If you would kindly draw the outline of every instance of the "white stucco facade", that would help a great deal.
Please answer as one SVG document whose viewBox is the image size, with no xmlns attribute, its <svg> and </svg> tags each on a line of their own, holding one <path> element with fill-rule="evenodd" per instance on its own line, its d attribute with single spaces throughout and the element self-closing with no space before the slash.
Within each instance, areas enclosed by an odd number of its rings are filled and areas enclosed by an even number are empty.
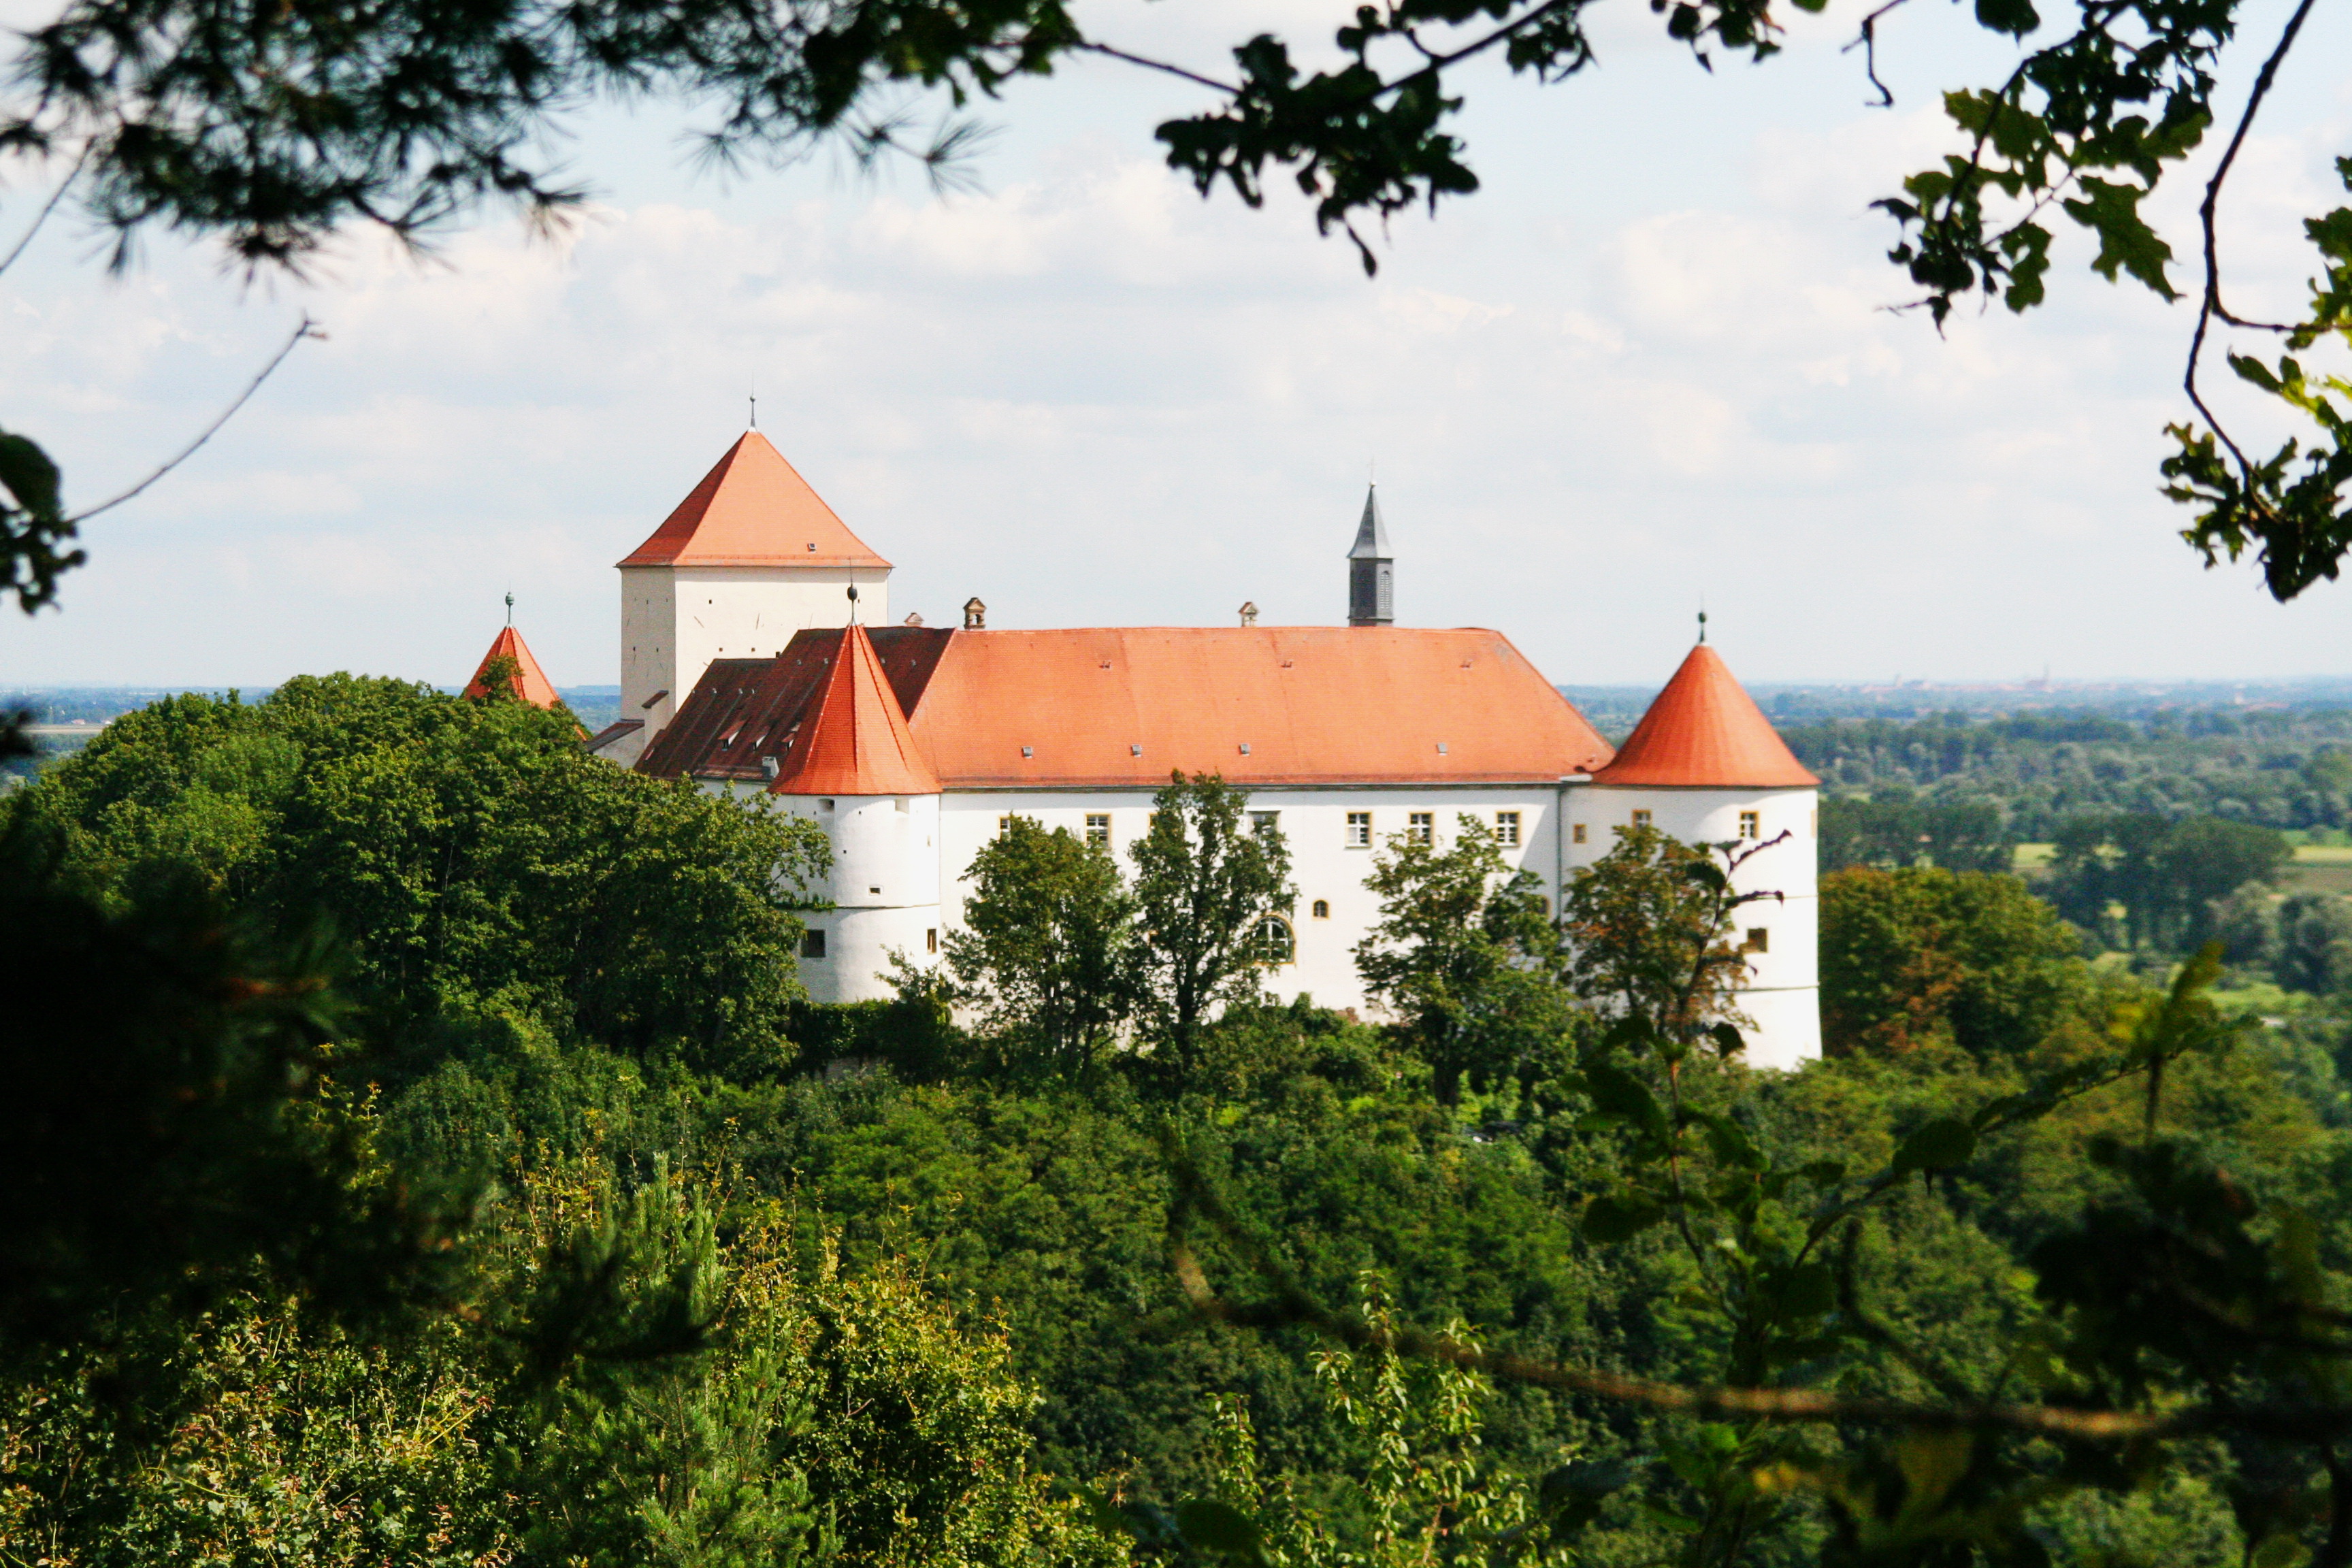
<svg viewBox="0 0 2352 1568">
<path fill-rule="evenodd" d="M 1297 901 L 1287 919 L 1294 936 L 1292 961 L 1265 972 L 1264 987 L 1285 1002 L 1305 994 L 1317 1004 L 1375 1018 L 1354 966 L 1354 950 L 1379 919 L 1378 900 L 1366 885 L 1375 851 L 1397 836 L 1427 831 L 1441 847 L 1455 840 L 1463 816 L 1512 838 L 1502 852 L 1511 868 L 1535 871 L 1554 908 L 1577 870 L 1606 855 L 1639 810 L 1660 830 L 1690 843 L 1768 843 L 1736 875 L 1738 890 L 1780 894 L 1741 906 L 1735 924 L 1750 966 L 1738 1005 L 1751 1023 L 1747 1057 L 1754 1066 L 1789 1068 L 1819 1056 L 1815 792 L 1604 788 L 1578 778 L 1549 784 L 1259 788 L 1249 794 L 1248 811 L 1272 815 L 1290 850 Z M 1117 864 L 1131 875 L 1130 847 L 1148 831 L 1153 795 L 1144 790 L 950 790 L 938 796 L 861 798 L 773 797 L 825 828 L 837 858 L 827 892 L 835 908 L 805 916 L 824 952 L 804 955 L 800 970 L 813 997 L 831 1003 L 889 996 L 892 952 L 935 963 L 940 939 L 960 923 L 968 867 L 1012 814 L 1107 845 Z"/>
</svg>

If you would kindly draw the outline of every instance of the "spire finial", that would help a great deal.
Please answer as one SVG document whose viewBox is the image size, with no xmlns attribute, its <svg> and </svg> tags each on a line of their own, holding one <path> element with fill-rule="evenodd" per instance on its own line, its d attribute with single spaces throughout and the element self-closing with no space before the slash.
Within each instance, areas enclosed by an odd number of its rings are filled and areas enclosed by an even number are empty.
<svg viewBox="0 0 2352 1568">
<path fill-rule="evenodd" d="M 854 625 L 857 622 L 859 594 L 857 587 L 853 584 L 846 588 L 846 595 L 849 602 L 850 624 Z"/>
<path fill-rule="evenodd" d="M 512 613 L 515 601 L 513 595 L 510 590 L 505 595 L 505 605 L 507 612 L 506 623 L 509 627 L 512 627 L 513 616 Z"/>
<path fill-rule="evenodd" d="M 1706 640 L 1706 629 L 1707 615 L 1703 607 L 1697 614 L 1698 634 L 1697 641 L 1704 646 Z"/>
<path fill-rule="evenodd" d="M 749 429 L 757 430 L 757 406 L 756 382 L 754 381 L 749 395 L 750 411 L 749 419 Z"/>
</svg>

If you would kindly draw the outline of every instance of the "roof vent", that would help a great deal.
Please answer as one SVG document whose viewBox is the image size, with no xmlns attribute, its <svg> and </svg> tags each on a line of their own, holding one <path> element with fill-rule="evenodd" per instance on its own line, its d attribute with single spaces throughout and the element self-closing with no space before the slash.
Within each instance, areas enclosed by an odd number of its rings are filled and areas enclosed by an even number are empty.
<svg viewBox="0 0 2352 1568">
<path fill-rule="evenodd" d="M 1251 743 L 1247 742 L 1239 742 L 1239 753 L 1245 756 L 1251 754 Z"/>
<path fill-rule="evenodd" d="M 922 627 L 925 624 L 923 616 L 918 612 L 910 612 L 904 619 L 903 625 L 913 627 Z"/>
<path fill-rule="evenodd" d="M 1130 756 L 1140 758 L 1143 753 L 1143 747 L 1139 744 L 1130 744 Z"/>
<path fill-rule="evenodd" d="M 987 607 L 982 600 L 975 596 L 969 599 L 963 606 L 963 628 L 969 630 L 984 629 L 984 619 Z"/>
<path fill-rule="evenodd" d="M 817 547 L 813 541 L 807 544 L 807 552 L 815 553 Z"/>
<path fill-rule="evenodd" d="M 1254 601 L 1245 601 L 1239 608 L 1240 625 L 1244 627 L 1254 626 L 1257 622 L 1259 612 Z"/>
<path fill-rule="evenodd" d="M 1034 758 L 1034 751 L 1033 747 L 1025 745 L 1021 748 L 1022 754 L 1024 759 Z"/>
<path fill-rule="evenodd" d="M 1448 749 L 1447 742 L 1440 741 L 1436 744 L 1436 751 L 1441 755 L 1447 754 Z"/>
<path fill-rule="evenodd" d="M 774 754 L 761 756 L 760 762 L 764 777 L 770 781 L 775 780 L 780 775 L 780 761 Z"/>
</svg>

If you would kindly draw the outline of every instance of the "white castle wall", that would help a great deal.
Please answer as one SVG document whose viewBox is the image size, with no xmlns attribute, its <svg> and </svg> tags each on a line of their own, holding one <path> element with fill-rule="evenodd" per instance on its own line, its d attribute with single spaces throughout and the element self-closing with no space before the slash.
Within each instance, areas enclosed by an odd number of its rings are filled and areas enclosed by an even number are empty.
<svg viewBox="0 0 2352 1568">
<path fill-rule="evenodd" d="M 1562 785 L 1557 784 L 1403 785 L 1396 788 L 1260 788 L 1250 793 L 1249 811 L 1275 813 L 1290 851 L 1297 900 L 1290 916 L 1296 959 L 1261 976 L 1265 988 L 1286 1001 L 1305 993 L 1321 1005 L 1373 1016 L 1354 967 L 1354 948 L 1378 919 L 1378 900 L 1364 885 L 1375 851 L 1350 844 L 1348 816 L 1369 812 L 1374 846 L 1407 831 L 1412 813 L 1429 813 L 1440 845 L 1454 841 L 1459 814 L 1468 814 L 1491 828 L 1503 811 L 1519 814 L 1520 844 L 1502 851 L 1509 865 L 1536 870 L 1545 879 L 1545 895 L 1556 898 Z M 969 887 L 961 878 L 1007 814 L 1016 813 L 1084 838 L 1091 814 L 1109 816 L 1110 848 L 1124 875 L 1134 874 L 1129 848 L 1148 831 L 1152 795 L 1145 790 L 950 792 L 942 799 L 940 867 L 945 920 L 956 924 Z M 1328 916 L 1313 913 L 1318 900 L 1328 905 Z"/>
<path fill-rule="evenodd" d="M 887 625 L 887 569 L 877 567 L 622 567 L 622 695 L 619 718 L 643 720 L 646 727 L 610 747 L 605 754 L 627 767 L 669 721 L 713 658 L 773 656 L 802 628 L 848 625 L 851 608 L 845 589 L 858 587 L 857 619 L 869 626 Z M 648 707 L 657 692 L 667 694 Z"/>
<path fill-rule="evenodd" d="M 894 951 L 918 963 L 935 962 L 942 925 L 940 879 L 940 798 L 937 795 L 844 796 L 766 795 L 777 807 L 819 825 L 833 847 L 833 865 L 822 895 L 835 906 L 802 916 L 810 933 L 823 933 L 824 952 L 821 958 L 804 951 L 799 972 L 813 1001 L 838 1003 L 886 998 L 893 994 L 887 976 Z M 719 786 L 719 792 L 745 798 L 766 795 L 759 785 Z"/>
</svg>

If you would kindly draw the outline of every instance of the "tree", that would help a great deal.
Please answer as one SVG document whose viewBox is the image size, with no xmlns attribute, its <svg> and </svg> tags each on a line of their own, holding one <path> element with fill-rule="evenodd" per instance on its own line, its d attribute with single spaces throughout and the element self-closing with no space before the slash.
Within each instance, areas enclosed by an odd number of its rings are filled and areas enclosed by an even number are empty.
<svg viewBox="0 0 2352 1568">
<path fill-rule="evenodd" d="M 497 996 L 521 998 L 568 1026 L 617 1047 L 757 1075 L 776 1068 L 786 1011 L 798 997 L 796 889 L 816 879 L 827 852 L 821 833 L 804 821 L 617 769 L 582 752 L 571 716 L 515 702 L 471 702 L 410 683 L 339 676 L 291 679 L 260 705 L 186 695 L 127 716 L 16 800 L 13 810 L 58 835 L 66 852 L 61 872 L 104 902 L 121 903 L 154 879 L 193 879 L 257 921 L 289 931 L 329 921 L 353 949 L 348 984 L 384 1045 Z"/>
<path fill-rule="evenodd" d="M 1288 914 L 1295 902 L 1287 847 L 1276 824 L 1247 819 L 1248 795 L 1213 774 L 1175 774 L 1155 794 L 1149 830 L 1129 850 L 1136 868 L 1135 900 L 1142 934 L 1139 960 L 1148 1027 L 1187 1078 L 1199 1065 L 1201 1029 L 1224 1004 L 1257 995 L 1256 975 L 1269 962 L 1263 932 L 1268 920 Z"/>
<path fill-rule="evenodd" d="M 1489 826 L 1463 813 L 1451 846 L 1394 835 L 1378 854 L 1365 885 L 1381 899 L 1381 918 L 1354 951 L 1367 995 L 1403 1018 L 1403 1031 L 1414 1052 L 1430 1065 L 1440 1102 L 1453 1103 L 1465 1079 L 1478 1086 L 1505 1077 L 1570 1027 L 1568 998 L 1557 984 L 1561 946 L 1536 873 L 1509 868 Z"/>
<path fill-rule="evenodd" d="M 1563 899 L 1560 930 L 1569 954 L 1565 976 L 1573 994 L 1618 1017 L 1632 1019 L 1652 1033 L 1686 1046 L 1717 1026 L 1743 1023 L 1731 998 L 1747 969 L 1745 958 L 1729 942 L 1733 914 L 1741 904 L 1773 894 L 1738 894 L 1713 854 L 1645 825 L 1614 829 L 1619 841 L 1605 857 L 1577 872 Z"/>
<path fill-rule="evenodd" d="M 2106 813 L 2078 816 L 2060 824 L 2051 868 L 2052 901 L 2074 922 L 2103 935 L 2113 929 L 2110 907 L 2121 905 L 2123 943 L 2133 948 L 2152 945 L 2183 951 L 2199 946 L 2215 935 L 2222 904 L 2242 887 L 2270 880 L 2292 856 L 2291 847 L 2277 831 L 2209 816 L 2172 823 L 2148 814 Z"/>
<path fill-rule="evenodd" d="M 2015 878 L 1929 868 L 1890 870 L 1856 868 L 1824 877 L 1820 889 L 1820 955 L 1824 1044 L 1828 1051 L 1896 1054 L 1938 1046 L 1953 1047 L 1981 1058 L 2021 1060 L 2067 1018 L 2087 1009 L 2095 999 L 2074 931 Z"/>
<path fill-rule="evenodd" d="M 2341 899 L 2323 894 L 2304 894 L 2286 899 L 2277 910 L 2275 943 L 2272 958 L 2273 973 L 2281 986 L 2317 994 L 2335 993 L 2352 982 L 2352 914 Z"/>
<path fill-rule="evenodd" d="M 1059 828 L 1048 833 L 1033 818 L 1013 816 L 998 837 L 976 855 L 964 878 L 973 888 L 963 905 L 962 924 L 944 938 L 945 962 L 963 1000 L 978 1005 L 982 1027 L 1015 1060 L 1065 1074 L 1082 1074 L 1098 1063 L 1135 1010 L 1138 908 L 1108 853 Z"/>
<path fill-rule="evenodd" d="M 2014 854 L 2014 837 L 2004 828 L 2000 806 L 1987 801 L 1926 803 L 1907 791 L 1895 789 L 1865 798 L 1830 797 L 1822 801 L 1820 826 L 1821 869 L 1826 872 L 1863 865 L 1901 867 L 1931 865 L 1956 871 L 2000 872 L 2010 870 Z"/>
</svg>

